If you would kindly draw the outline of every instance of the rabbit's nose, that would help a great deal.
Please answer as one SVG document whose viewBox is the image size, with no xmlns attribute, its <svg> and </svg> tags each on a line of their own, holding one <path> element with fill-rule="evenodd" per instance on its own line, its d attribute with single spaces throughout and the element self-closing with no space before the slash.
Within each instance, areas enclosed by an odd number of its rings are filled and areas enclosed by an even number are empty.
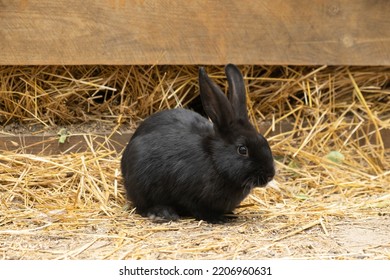
<svg viewBox="0 0 390 280">
<path fill-rule="evenodd" d="M 271 181 L 272 181 L 274 176 L 272 175 L 273 176 L 269 176 L 266 178 L 267 182 L 267 183 Z"/>
</svg>

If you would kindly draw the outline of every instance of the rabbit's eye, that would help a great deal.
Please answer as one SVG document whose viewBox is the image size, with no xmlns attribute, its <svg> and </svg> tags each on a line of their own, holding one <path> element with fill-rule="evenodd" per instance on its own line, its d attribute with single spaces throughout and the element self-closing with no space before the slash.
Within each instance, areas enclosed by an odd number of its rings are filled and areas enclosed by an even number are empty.
<svg viewBox="0 0 390 280">
<path fill-rule="evenodd" d="M 239 145 L 237 148 L 237 152 L 241 155 L 244 156 L 248 156 L 248 149 L 247 147 L 243 145 Z"/>
</svg>

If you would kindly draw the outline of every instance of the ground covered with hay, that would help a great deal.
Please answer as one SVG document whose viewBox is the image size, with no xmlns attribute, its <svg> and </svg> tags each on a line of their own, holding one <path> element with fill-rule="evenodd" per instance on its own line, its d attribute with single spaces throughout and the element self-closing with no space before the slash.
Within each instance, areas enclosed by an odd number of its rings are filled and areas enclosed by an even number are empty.
<svg viewBox="0 0 390 280">
<path fill-rule="evenodd" d="M 84 135 L 86 148 L 80 152 L 56 153 L 26 153 L 22 145 L 0 150 L 0 250 L 2 259 L 248 259 L 281 258 L 306 259 L 390 259 L 390 151 L 389 147 L 390 113 L 390 67 L 335 67 L 241 66 L 247 84 L 248 104 L 251 119 L 269 140 L 275 157 L 278 174 L 270 187 L 255 190 L 236 211 L 237 218 L 229 223 L 216 225 L 190 219 L 167 223 L 155 223 L 134 213 L 131 204 L 126 203 L 119 167 L 119 161 L 125 143 L 111 143 L 113 136 L 133 130 L 141 120 L 154 112 L 168 108 L 187 107 L 200 112 L 196 66 L 1 66 L 0 71 L 0 137 L 20 137 L 23 144 L 23 135 L 35 135 L 56 134 L 62 127 L 67 129 L 69 139 L 74 135 Z M 222 67 L 211 66 L 206 69 L 224 88 L 227 84 Z"/>
</svg>

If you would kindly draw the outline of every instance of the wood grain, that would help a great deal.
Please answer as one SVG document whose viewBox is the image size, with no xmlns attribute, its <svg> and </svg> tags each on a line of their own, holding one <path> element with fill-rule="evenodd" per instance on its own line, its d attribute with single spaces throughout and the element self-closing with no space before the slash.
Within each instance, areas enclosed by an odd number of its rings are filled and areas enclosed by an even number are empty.
<svg viewBox="0 0 390 280">
<path fill-rule="evenodd" d="M 230 61 L 237 64 L 358 65 L 390 65 L 390 1 L 384 0 L 292 0 L 288 1 L 276 0 L 239 0 L 190 1 L 168 0 L 81 0 L 0 0 L 0 65 L 103 64 L 224 64 Z"/>
</svg>

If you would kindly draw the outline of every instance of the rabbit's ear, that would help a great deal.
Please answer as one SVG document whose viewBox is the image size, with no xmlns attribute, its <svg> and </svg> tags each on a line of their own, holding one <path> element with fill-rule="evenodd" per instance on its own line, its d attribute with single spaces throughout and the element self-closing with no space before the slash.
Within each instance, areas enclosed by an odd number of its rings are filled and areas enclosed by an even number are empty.
<svg viewBox="0 0 390 280">
<path fill-rule="evenodd" d="M 245 84 L 241 73 L 237 66 L 233 64 L 229 64 L 225 67 L 225 71 L 228 81 L 229 88 L 228 89 L 228 97 L 234 112 L 236 120 L 248 120 L 247 108 L 246 107 L 246 95 Z"/>
<path fill-rule="evenodd" d="M 203 67 L 199 68 L 199 80 L 200 94 L 202 102 L 203 107 L 208 116 L 217 127 L 220 130 L 224 130 L 229 128 L 234 120 L 234 116 L 232 107 L 229 101 L 224 94 L 220 88 L 209 78 Z"/>
</svg>

